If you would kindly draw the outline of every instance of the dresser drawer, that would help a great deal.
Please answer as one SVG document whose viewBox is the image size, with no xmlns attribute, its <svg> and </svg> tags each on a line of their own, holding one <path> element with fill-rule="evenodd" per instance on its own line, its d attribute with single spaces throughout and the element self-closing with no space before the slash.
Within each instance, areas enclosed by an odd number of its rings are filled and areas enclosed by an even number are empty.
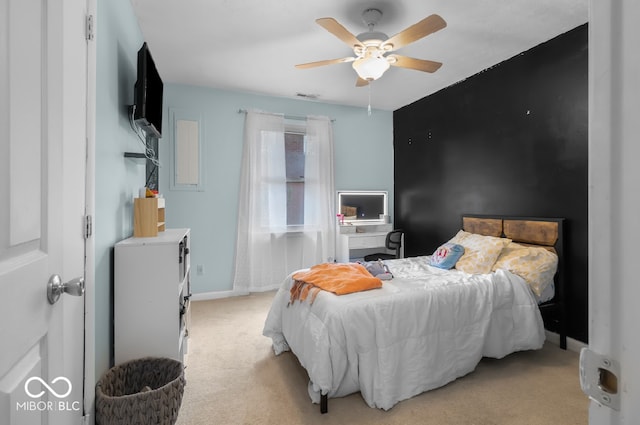
<svg viewBox="0 0 640 425">
<path fill-rule="evenodd" d="M 360 249 L 369 248 L 384 247 L 386 235 L 358 235 L 356 236 L 350 236 L 349 241 L 349 249 Z"/>
</svg>

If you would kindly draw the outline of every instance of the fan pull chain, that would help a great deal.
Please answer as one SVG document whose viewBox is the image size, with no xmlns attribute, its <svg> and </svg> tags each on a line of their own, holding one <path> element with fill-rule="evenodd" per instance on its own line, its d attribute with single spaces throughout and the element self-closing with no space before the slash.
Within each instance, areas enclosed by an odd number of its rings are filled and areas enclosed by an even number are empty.
<svg viewBox="0 0 640 425">
<path fill-rule="evenodd" d="M 369 83 L 368 86 L 368 116 L 371 116 L 371 83 Z"/>
</svg>

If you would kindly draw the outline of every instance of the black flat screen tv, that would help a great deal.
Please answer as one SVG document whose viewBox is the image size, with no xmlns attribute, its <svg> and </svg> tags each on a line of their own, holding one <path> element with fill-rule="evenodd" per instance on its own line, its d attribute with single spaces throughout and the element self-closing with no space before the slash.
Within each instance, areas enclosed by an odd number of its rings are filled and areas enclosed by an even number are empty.
<svg viewBox="0 0 640 425">
<path fill-rule="evenodd" d="M 134 89 L 134 121 L 147 135 L 151 134 L 158 138 L 162 137 L 163 92 L 163 82 L 159 74 L 146 42 L 139 48 L 137 59 L 137 79 Z"/>
</svg>

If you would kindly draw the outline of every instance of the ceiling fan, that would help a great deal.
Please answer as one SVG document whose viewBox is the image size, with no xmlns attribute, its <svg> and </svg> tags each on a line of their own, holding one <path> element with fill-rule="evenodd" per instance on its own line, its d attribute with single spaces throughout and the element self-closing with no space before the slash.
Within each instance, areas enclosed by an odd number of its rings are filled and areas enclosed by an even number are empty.
<svg viewBox="0 0 640 425">
<path fill-rule="evenodd" d="M 365 23 L 368 27 L 368 31 L 355 36 L 334 19 L 329 17 L 316 19 L 318 24 L 347 44 L 354 50 L 355 57 L 349 57 L 319 61 L 296 65 L 296 68 L 304 69 L 327 65 L 352 62 L 352 66 L 358 75 L 356 86 L 364 86 L 381 77 L 390 66 L 394 66 L 433 73 L 441 67 L 442 63 L 389 53 L 442 29 L 447 25 L 443 18 L 434 13 L 390 38 L 386 34 L 374 31 L 374 27 L 379 21 L 383 13 L 377 8 L 369 8 L 364 11 L 362 16 Z"/>
</svg>

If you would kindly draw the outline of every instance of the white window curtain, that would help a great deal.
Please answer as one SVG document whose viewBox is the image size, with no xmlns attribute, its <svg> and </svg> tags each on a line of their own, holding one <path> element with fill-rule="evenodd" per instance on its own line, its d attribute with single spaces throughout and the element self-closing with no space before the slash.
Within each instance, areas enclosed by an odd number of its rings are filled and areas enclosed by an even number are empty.
<svg viewBox="0 0 640 425">
<path fill-rule="evenodd" d="M 305 148 L 304 205 L 304 224 L 300 226 L 287 226 L 287 201 L 284 134 L 285 130 L 284 116 L 249 110 L 246 114 L 239 200 L 237 239 L 235 261 L 234 292 L 258 292 L 277 288 L 288 274 L 298 269 L 333 260 L 335 256 L 335 198 L 333 152 L 333 134 L 330 120 L 325 117 L 307 117 Z"/>
</svg>

